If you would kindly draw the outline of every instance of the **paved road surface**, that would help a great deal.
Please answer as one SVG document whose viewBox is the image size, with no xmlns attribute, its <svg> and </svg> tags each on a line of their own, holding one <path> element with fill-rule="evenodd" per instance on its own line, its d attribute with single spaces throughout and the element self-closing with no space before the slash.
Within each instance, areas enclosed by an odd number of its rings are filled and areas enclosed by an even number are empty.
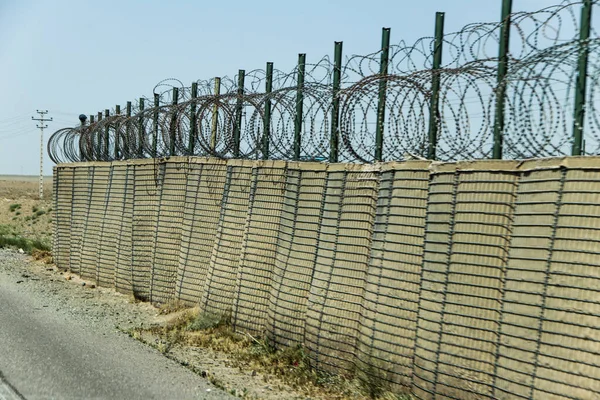
<svg viewBox="0 0 600 400">
<path fill-rule="evenodd" d="M 52 298 L 39 293 L 34 286 L 16 283 L 15 275 L 8 275 L 6 268 L 0 268 L 0 400 L 73 399 L 231 399 L 234 398 L 218 390 L 202 378 L 163 356 L 156 351 L 115 330 L 113 326 L 103 326 L 97 323 L 86 323 L 85 316 L 76 318 L 55 304 Z"/>
</svg>

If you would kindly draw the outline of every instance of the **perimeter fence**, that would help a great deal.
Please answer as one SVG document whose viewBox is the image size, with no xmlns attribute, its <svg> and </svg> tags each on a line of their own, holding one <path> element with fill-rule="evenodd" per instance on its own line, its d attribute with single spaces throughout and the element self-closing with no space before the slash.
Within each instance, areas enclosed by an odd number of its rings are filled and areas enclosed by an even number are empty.
<svg viewBox="0 0 600 400">
<path fill-rule="evenodd" d="M 241 71 L 232 79 L 226 77 L 196 81 L 189 87 L 175 80 L 166 80 L 155 86 L 153 98 L 140 98 L 137 104 L 128 103 L 123 113 L 119 106 L 90 117 L 91 124 L 58 130 L 48 142 L 48 152 L 54 162 L 104 161 L 175 156 L 205 156 L 223 158 L 299 160 L 322 160 L 366 163 L 419 157 L 441 160 L 500 158 L 512 159 L 600 153 L 599 89 L 600 85 L 600 37 L 593 27 L 592 10 L 597 4 L 596 0 L 568 1 L 534 12 L 512 12 L 512 0 L 503 0 L 502 22 L 469 24 L 458 32 L 444 33 L 444 13 L 437 13 L 435 36 L 422 38 L 413 43 L 390 44 L 390 29 L 383 28 L 381 51 L 367 55 L 342 58 L 342 42 L 336 42 L 333 61 L 328 56 L 315 63 L 308 63 L 305 54 L 299 54 L 297 67 L 289 72 L 277 70 L 268 62 L 265 70 Z"/>
<path fill-rule="evenodd" d="M 55 222 L 54 255 L 56 264 L 104 286 L 159 304 L 174 299 L 200 306 L 203 312 L 230 316 L 234 329 L 264 336 L 277 348 L 303 345 L 314 368 L 359 377 L 376 394 L 384 390 L 412 393 L 418 399 L 600 399 L 600 157 L 584 157 L 525 161 L 485 161 L 450 163 L 419 161 L 382 163 L 371 165 L 281 161 L 224 160 L 189 157 L 163 159 L 59 164 L 54 175 Z"/>
</svg>

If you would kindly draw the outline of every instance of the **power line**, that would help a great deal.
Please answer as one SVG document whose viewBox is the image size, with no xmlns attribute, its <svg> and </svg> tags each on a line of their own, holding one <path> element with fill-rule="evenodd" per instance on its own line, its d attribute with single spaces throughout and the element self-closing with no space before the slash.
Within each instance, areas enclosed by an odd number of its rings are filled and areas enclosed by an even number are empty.
<svg viewBox="0 0 600 400">
<path fill-rule="evenodd" d="M 44 143 L 43 130 L 49 126 L 44 123 L 46 122 L 53 121 L 52 117 L 46 119 L 45 116 L 48 112 L 48 110 L 35 110 L 40 116 L 40 118 L 35 118 L 32 116 L 32 120 L 41 122 L 35 126 L 40 129 L 40 169 L 39 192 L 39 197 L 41 201 L 43 198 L 43 147 Z"/>
</svg>

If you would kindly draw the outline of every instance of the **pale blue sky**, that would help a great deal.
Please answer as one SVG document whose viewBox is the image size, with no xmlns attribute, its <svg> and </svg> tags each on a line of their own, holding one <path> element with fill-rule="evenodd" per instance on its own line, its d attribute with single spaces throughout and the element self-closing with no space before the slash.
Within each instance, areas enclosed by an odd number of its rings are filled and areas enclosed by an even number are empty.
<svg viewBox="0 0 600 400">
<path fill-rule="evenodd" d="M 124 108 L 126 101 L 133 101 L 143 95 L 150 96 L 156 83 L 166 78 L 178 78 L 188 86 L 195 80 L 235 74 L 240 69 L 252 70 L 263 67 L 268 60 L 274 62 L 276 68 L 286 71 L 293 69 L 299 52 L 307 52 L 307 62 L 316 62 L 327 54 L 332 54 L 334 41 L 344 40 L 344 55 L 373 53 L 380 48 L 381 27 L 391 27 L 391 43 L 412 42 L 420 37 L 433 35 L 435 11 L 446 12 L 446 32 L 458 30 L 468 23 L 498 21 L 502 0 L 388 0 L 360 1 L 356 0 L 252 1 L 150 1 L 0 0 L 0 174 L 37 174 L 39 170 L 39 131 L 31 119 L 37 109 L 47 109 L 54 120 L 46 131 L 45 140 L 58 128 L 76 125 L 79 113 L 90 115 L 119 104 Z M 513 0 L 513 11 L 530 11 L 557 4 L 560 0 Z M 51 174 L 52 164 L 46 154 L 44 174 Z"/>
</svg>

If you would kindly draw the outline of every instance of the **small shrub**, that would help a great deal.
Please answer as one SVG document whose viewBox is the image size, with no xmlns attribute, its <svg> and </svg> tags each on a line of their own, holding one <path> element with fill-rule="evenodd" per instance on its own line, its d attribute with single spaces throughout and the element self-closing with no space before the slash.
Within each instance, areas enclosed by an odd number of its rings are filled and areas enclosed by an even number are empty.
<svg viewBox="0 0 600 400">
<path fill-rule="evenodd" d="M 201 313 L 193 320 L 189 323 L 186 329 L 192 331 L 198 331 L 228 325 L 229 321 L 227 317 L 213 313 L 204 312 L 206 313 Z"/>
<path fill-rule="evenodd" d="M 22 212 L 18 211 L 14 214 L 18 216 L 19 215 L 21 215 L 21 213 Z"/>
<path fill-rule="evenodd" d="M 42 216 L 42 215 L 46 214 L 46 211 L 42 210 L 37 210 L 39 211 L 35 212 L 35 216 L 38 217 Z"/>
<path fill-rule="evenodd" d="M 38 211 L 38 207 L 36 206 L 32 206 L 32 212 L 35 213 Z"/>
<path fill-rule="evenodd" d="M 32 219 L 32 217 L 31 216 L 27 216 L 23 219 L 26 221 L 28 221 Z"/>
<path fill-rule="evenodd" d="M 16 204 L 11 204 L 9 207 L 10 212 L 14 212 L 14 211 L 19 209 L 21 208 L 21 204 L 18 204 L 14 203 Z"/>
</svg>

